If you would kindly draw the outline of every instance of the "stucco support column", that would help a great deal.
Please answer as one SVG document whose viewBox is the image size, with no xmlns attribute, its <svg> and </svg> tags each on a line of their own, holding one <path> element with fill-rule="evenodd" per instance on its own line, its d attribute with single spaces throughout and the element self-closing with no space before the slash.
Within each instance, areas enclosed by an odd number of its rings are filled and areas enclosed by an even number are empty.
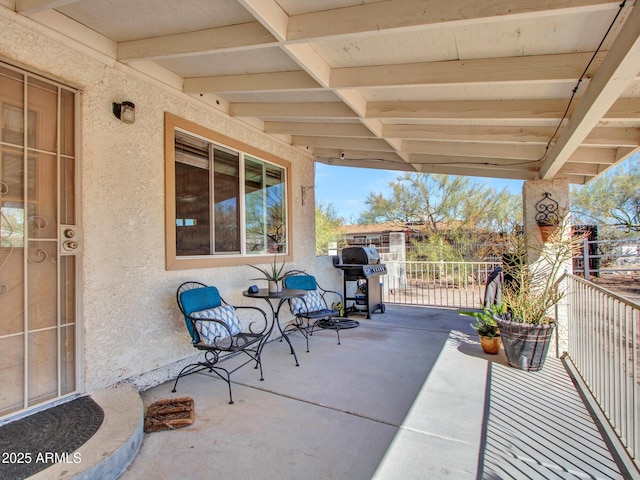
<svg viewBox="0 0 640 480">
<path fill-rule="evenodd" d="M 536 205 L 543 197 L 546 192 L 550 193 L 553 199 L 558 202 L 560 214 L 568 214 L 570 205 L 569 194 L 569 183 L 567 179 L 556 179 L 550 180 L 526 181 L 523 186 L 523 208 L 524 230 L 527 241 L 527 258 L 529 265 L 535 265 L 547 261 L 543 258 L 542 249 L 552 247 L 543 243 L 535 217 L 537 212 Z M 566 297 L 558 304 L 556 320 L 556 333 L 554 341 L 550 347 L 548 354 L 558 356 L 568 350 L 568 306 Z M 558 278 L 566 271 L 572 272 L 572 260 L 567 258 L 564 266 L 556 270 Z M 571 239 L 571 229 L 570 222 L 563 222 L 564 229 L 561 239 Z M 549 312 L 552 316 L 556 312 Z"/>
<path fill-rule="evenodd" d="M 380 280 L 386 283 L 385 291 L 396 288 L 403 291 L 406 287 L 406 270 L 405 266 L 406 256 L 406 240 L 404 232 L 389 232 L 389 252 L 381 254 L 381 261 L 387 265 L 387 275 Z"/>
</svg>

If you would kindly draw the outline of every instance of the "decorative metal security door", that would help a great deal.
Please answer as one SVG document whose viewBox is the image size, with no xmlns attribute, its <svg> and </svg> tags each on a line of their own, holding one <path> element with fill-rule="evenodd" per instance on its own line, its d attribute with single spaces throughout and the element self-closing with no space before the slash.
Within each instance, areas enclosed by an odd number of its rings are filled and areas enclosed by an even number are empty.
<svg viewBox="0 0 640 480">
<path fill-rule="evenodd" d="M 79 390 L 76 301 L 77 255 L 80 250 L 80 232 L 77 221 L 76 114 L 79 94 L 70 88 L 0 63 L 0 385 L 0 419 L 59 399 Z"/>
</svg>

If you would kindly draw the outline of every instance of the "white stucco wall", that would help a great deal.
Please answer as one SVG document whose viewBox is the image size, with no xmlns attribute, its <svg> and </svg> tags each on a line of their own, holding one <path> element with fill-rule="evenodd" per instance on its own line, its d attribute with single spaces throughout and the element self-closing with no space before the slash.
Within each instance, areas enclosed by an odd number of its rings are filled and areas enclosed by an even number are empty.
<svg viewBox="0 0 640 480">
<path fill-rule="evenodd" d="M 305 198 L 305 206 L 301 205 L 301 186 L 314 185 L 313 159 L 300 150 L 268 137 L 256 129 L 232 119 L 197 100 L 162 85 L 101 54 L 92 54 L 86 47 L 76 46 L 33 21 L 0 6 L 0 59 L 79 88 L 83 93 L 80 125 L 82 129 L 80 161 L 84 251 L 81 262 L 83 272 L 80 309 L 85 387 L 89 391 L 132 378 L 143 388 L 177 373 L 170 364 L 195 354 L 175 303 L 175 290 L 182 281 L 195 280 L 217 285 L 225 299 L 233 303 L 248 302 L 241 294 L 256 274 L 250 267 L 216 268 L 176 271 L 165 271 L 164 205 L 164 111 L 169 112 L 278 156 L 291 162 L 294 268 L 316 270 L 313 199 Z M 132 100 L 136 106 L 136 120 L 134 125 L 121 124 L 112 114 L 112 101 Z"/>
</svg>

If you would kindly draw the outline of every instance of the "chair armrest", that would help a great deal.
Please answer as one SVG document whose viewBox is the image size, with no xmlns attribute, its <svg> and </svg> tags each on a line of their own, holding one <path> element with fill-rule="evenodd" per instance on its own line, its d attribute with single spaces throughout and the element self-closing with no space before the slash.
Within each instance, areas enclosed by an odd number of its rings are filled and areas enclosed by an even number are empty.
<svg viewBox="0 0 640 480">
<path fill-rule="evenodd" d="M 248 328 L 250 333 L 261 335 L 265 334 L 268 328 L 269 323 L 267 313 L 259 307 L 246 305 L 233 305 L 236 311 L 242 310 L 249 311 L 253 311 L 259 313 L 262 317 L 263 321 L 262 326 L 258 325 L 256 321 L 250 321 Z"/>
<path fill-rule="evenodd" d="M 322 297 L 324 298 L 326 294 L 332 294 L 337 295 L 340 300 L 340 304 L 341 302 L 344 307 L 344 297 L 342 293 L 335 291 L 330 290 L 326 290 L 321 287 L 317 287 L 322 291 Z"/>
</svg>

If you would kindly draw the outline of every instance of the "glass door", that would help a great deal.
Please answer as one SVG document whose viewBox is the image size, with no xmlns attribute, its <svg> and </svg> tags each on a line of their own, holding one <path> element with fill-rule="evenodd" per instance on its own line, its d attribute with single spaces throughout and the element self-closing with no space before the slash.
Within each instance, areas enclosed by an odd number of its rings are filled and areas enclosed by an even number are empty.
<svg viewBox="0 0 640 480">
<path fill-rule="evenodd" d="M 77 220 L 76 115 L 79 94 L 74 90 L 0 63 L 0 380 L 0 418 L 50 402 L 75 392 L 79 389 L 76 301 L 77 256 L 81 249 L 80 231 Z"/>
</svg>

